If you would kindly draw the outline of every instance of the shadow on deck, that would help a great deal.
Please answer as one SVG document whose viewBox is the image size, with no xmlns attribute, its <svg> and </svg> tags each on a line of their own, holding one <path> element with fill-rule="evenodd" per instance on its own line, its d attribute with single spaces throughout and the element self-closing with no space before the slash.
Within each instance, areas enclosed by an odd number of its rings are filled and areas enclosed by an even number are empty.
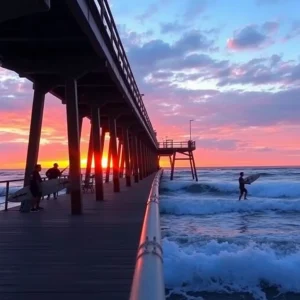
<svg viewBox="0 0 300 300">
<path fill-rule="evenodd" d="M 129 188 L 125 188 L 125 182 L 121 181 L 121 193 L 113 193 L 112 183 L 105 184 L 105 197 L 106 201 L 96 202 L 93 194 L 84 194 L 83 207 L 84 215 L 71 217 L 69 195 L 60 196 L 57 200 L 44 200 L 42 204 L 44 211 L 33 213 L 21 214 L 16 207 L 6 212 L 0 211 L 0 300 L 26 299 L 35 300 L 62 299 L 66 300 L 89 299 L 128 299 L 133 277 L 137 250 L 147 201 L 154 176 L 153 174 Z"/>
</svg>

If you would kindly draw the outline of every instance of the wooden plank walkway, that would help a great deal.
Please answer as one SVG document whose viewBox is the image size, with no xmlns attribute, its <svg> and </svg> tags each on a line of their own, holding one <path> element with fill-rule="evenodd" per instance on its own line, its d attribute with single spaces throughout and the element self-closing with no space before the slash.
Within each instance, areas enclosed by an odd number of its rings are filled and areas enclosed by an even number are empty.
<svg viewBox="0 0 300 300">
<path fill-rule="evenodd" d="M 44 200 L 41 205 L 45 208 L 42 212 L 22 214 L 15 208 L 7 212 L 0 212 L 0 300 L 28 299 L 33 300 L 71 300 L 129 299 L 131 284 L 133 277 L 136 256 L 146 204 L 155 173 L 129 188 L 124 187 L 125 182 L 121 181 L 122 193 L 113 193 L 111 183 L 105 185 L 106 201 L 96 202 L 92 194 L 85 194 L 83 203 L 84 211 L 83 216 L 71 216 L 70 211 L 70 203 L 68 195 L 61 196 L 57 199 Z"/>
</svg>

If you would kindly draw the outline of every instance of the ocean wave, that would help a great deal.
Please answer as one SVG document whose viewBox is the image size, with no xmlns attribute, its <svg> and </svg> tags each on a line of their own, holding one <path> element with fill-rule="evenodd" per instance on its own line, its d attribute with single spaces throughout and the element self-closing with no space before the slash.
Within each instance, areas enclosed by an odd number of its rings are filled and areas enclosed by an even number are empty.
<svg viewBox="0 0 300 300">
<path fill-rule="evenodd" d="M 300 293 L 300 247 L 296 248 L 293 252 L 286 250 L 274 249 L 271 245 L 265 244 L 258 244 L 251 242 L 245 245 L 241 245 L 227 242 L 220 243 L 214 240 L 208 242 L 202 245 L 192 245 L 184 247 L 164 237 L 163 241 L 165 282 L 168 289 L 180 290 L 186 292 L 192 291 L 197 292 L 223 292 L 230 293 L 234 292 L 251 293 L 255 299 L 263 300 L 267 299 L 264 290 L 266 286 L 275 288 L 284 293 L 289 292 Z"/>
<path fill-rule="evenodd" d="M 12 186 L 14 187 L 10 187 L 9 190 L 9 194 L 13 194 L 14 193 L 22 188 L 22 186 Z M 0 185 L 0 197 L 5 197 L 6 193 L 6 187 L 1 187 Z"/>
<path fill-rule="evenodd" d="M 219 182 L 197 183 L 189 181 L 168 181 L 163 181 L 160 188 L 160 194 L 176 193 L 181 192 L 181 193 L 200 194 L 222 195 L 226 196 L 233 195 L 237 195 L 239 191 L 238 183 L 230 182 Z M 246 185 L 249 195 L 257 197 L 270 198 L 300 198 L 300 186 L 299 182 L 293 181 L 265 181 L 261 182 L 257 181 L 251 185 Z"/>
<path fill-rule="evenodd" d="M 259 212 L 266 211 L 295 212 L 300 212 L 300 200 L 288 200 L 268 199 L 260 200 L 262 199 L 241 200 L 241 201 L 225 199 L 203 199 L 187 198 L 161 197 L 160 205 L 160 209 L 161 213 L 165 214 L 182 215 L 195 215 L 218 214 L 222 213 L 245 212 Z"/>
</svg>

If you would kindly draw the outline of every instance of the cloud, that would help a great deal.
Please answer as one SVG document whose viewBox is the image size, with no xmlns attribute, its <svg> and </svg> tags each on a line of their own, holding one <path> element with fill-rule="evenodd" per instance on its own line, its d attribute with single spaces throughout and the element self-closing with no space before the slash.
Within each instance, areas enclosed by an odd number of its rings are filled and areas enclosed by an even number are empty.
<svg viewBox="0 0 300 300">
<path fill-rule="evenodd" d="M 135 71 L 135 75 L 144 77 L 149 73 L 149 71 L 159 67 L 161 65 L 167 65 L 177 59 L 181 59 L 185 56 L 192 52 L 205 51 L 205 52 L 214 50 L 214 42 L 205 35 L 199 30 L 192 30 L 185 33 L 178 39 L 171 44 L 159 39 L 152 40 L 141 45 L 131 45 L 131 47 L 128 47 L 128 55 L 129 59 L 132 64 Z"/>
<path fill-rule="evenodd" d="M 272 21 L 269 21 L 265 22 L 262 26 L 262 30 L 267 33 L 271 34 L 272 33 L 276 33 L 278 31 L 279 27 L 279 23 L 277 22 Z"/>
<path fill-rule="evenodd" d="M 151 4 L 150 4 L 146 10 L 141 14 L 137 16 L 137 19 L 142 23 L 148 19 L 149 19 L 153 16 L 159 11 L 160 3 L 156 2 Z"/>
<path fill-rule="evenodd" d="M 246 63 L 232 63 L 228 60 L 218 60 L 213 58 L 207 54 L 198 54 L 193 53 L 192 49 L 197 49 L 197 44 L 188 43 L 188 39 L 183 39 L 171 45 L 160 40 L 152 41 L 141 46 L 137 46 L 129 49 L 129 56 L 133 69 L 139 80 L 139 84 L 148 89 L 150 84 L 155 85 L 155 88 L 162 88 L 172 83 L 173 86 L 180 83 L 205 82 L 209 80 L 214 80 L 216 86 L 223 87 L 237 85 L 269 86 L 269 88 L 280 90 L 295 86 L 300 83 L 300 64 L 294 61 L 284 61 L 281 55 L 275 54 L 270 57 L 255 58 Z"/>
<path fill-rule="evenodd" d="M 20 79 L 18 75 L 12 72 L 10 72 L 0 67 L 0 98 L 1 102 L 0 111 L 21 110 L 31 107 L 32 99 L 33 96 L 32 83 L 24 79 Z"/>
<path fill-rule="evenodd" d="M 232 50 L 241 50 L 258 49 L 266 46 L 272 43 L 271 34 L 274 34 L 278 29 L 280 25 L 276 22 L 266 22 L 260 26 L 256 25 L 248 25 L 245 27 L 234 32 L 233 37 L 229 38 L 227 42 L 227 47 Z"/>
<path fill-rule="evenodd" d="M 294 21 L 292 24 L 290 32 L 287 34 L 286 35 L 284 39 L 286 41 L 290 40 L 299 36 L 300 34 L 300 21 Z"/>
<path fill-rule="evenodd" d="M 208 2 L 209 1 L 205 0 L 198 1 L 192 0 L 186 2 L 187 5 L 184 12 L 184 19 L 189 21 L 193 20 L 204 12 L 208 6 Z"/>
<path fill-rule="evenodd" d="M 268 85 L 273 84 L 273 89 L 275 84 L 280 85 L 280 89 L 286 89 L 292 86 L 297 86 L 300 82 L 300 64 L 290 61 L 283 61 L 281 56 L 277 55 L 273 55 L 269 58 L 252 59 L 248 63 L 237 65 L 231 65 L 228 70 L 227 74 L 222 74 L 225 76 L 220 76 L 220 72 L 218 75 L 218 86 L 221 86 L 237 84 Z"/>
<path fill-rule="evenodd" d="M 161 29 L 161 33 L 163 34 L 172 33 L 178 33 L 187 30 L 189 27 L 186 25 L 181 24 L 177 21 L 173 21 L 175 22 L 161 23 L 160 25 Z"/>
<path fill-rule="evenodd" d="M 199 138 L 197 144 L 198 147 L 201 148 L 209 149 L 218 150 L 232 151 L 237 150 L 244 145 L 242 142 L 236 139 L 215 139 L 203 138 Z"/>
<path fill-rule="evenodd" d="M 117 26 L 121 39 L 123 46 L 126 50 L 131 47 L 134 46 L 138 46 L 146 42 L 153 36 L 153 32 L 152 30 L 148 30 L 144 32 L 140 33 L 138 33 L 134 31 L 129 30 L 126 25 L 122 24 L 118 24 Z"/>
</svg>

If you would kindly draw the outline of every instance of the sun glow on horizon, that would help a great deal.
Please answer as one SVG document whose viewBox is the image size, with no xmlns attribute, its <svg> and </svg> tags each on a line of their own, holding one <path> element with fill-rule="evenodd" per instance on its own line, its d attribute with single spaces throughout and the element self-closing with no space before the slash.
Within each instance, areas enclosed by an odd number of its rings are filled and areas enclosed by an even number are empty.
<svg viewBox="0 0 300 300">
<path fill-rule="evenodd" d="M 107 157 L 103 157 L 102 160 L 102 168 L 106 168 L 107 167 L 108 161 Z M 87 159 L 81 159 L 81 168 L 85 168 L 87 164 Z M 92 163 L 92 168 L 94 168 L 95 167 L 94 160 L 93 158 Z"/>
</svg>

